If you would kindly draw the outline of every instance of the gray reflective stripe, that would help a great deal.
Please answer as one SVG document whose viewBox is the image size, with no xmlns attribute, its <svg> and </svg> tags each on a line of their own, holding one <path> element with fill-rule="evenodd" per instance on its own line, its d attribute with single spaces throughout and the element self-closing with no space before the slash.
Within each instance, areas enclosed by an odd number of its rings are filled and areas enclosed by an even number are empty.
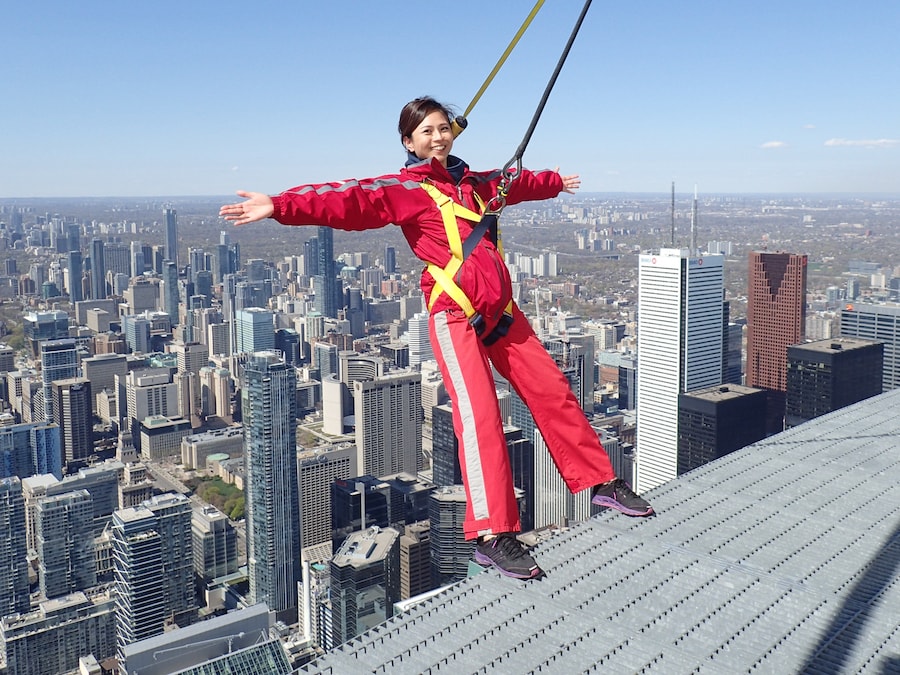
<svg viewBox="0 0 900 675">
<path fill-rule="evenodd" d="M 446 369 L 450 377 L 456 397 L 453 402 L 456 412 L 460 417 L 463 437 L 462 441 L 469 495 L 471 502 L 473 517 L 478 522 L 489 518 L 489 513 L 485 480 L 481 464 L 477 432 L 475 427 L 473 407 L 452 340 L 445 312 L 439 312 L 433 315 L 435 333 Z"/>
<path fill-rule="evenodd" d="M 311 192 L 315 192 L 318 196 L 330 192 L 335 192 L 339 193 L 357 187 L 364 190 L 376 190 L 397 185 L 410 190 L 417 189 L 421 189 L 419 182 L 411 180 L 402 180 L 398 178 L 377 178 L 366 184 L 362 184 L 356 179 L 345 181 L 337 186 L 329 184 L 316 186 L 312 185 L 301 186 L 299 189 L 285 191 L 289 194 L 304 195 Z"/>
</svg>

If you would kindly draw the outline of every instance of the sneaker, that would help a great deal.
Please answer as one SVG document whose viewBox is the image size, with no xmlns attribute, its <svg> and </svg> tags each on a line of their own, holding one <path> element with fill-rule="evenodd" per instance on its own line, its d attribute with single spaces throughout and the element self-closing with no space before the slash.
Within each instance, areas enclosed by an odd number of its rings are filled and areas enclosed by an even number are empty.
<svg viewBox="0 0 900 675">
<path fill-rule="evenodd" d="M 477 544 L 475 548 L 474 559 L 480 565 L 493 565 L 503 575 L 520 579 L 534 579 L 543 577 L 544 573 L 534 560 L 526 551 L 523 545 L 513 534 L 503 533 L 495 537 Z"/>
<path fill-rule="evenodd" d="M 647 516 L 652 514 L 653 510 L 649 503 L 634 492 L 626 481 L 621 478 L 617 478 L 611 482 L 594 487 L 592 494 L 592 504 L 615 509 L 629 516 Z"/>
</svg>

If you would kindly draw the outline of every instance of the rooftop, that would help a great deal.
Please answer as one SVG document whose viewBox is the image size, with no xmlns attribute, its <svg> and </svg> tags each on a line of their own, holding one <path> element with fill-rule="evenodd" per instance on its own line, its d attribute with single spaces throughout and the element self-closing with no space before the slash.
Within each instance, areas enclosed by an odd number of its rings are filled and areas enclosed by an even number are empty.
<svg viewBox="0 0 900 675">
<path fill-rule="evenodd" d="M 389 672 L 394 673 L 558 673 L 591 672 L 632 673 L 845 672 L 900 673 L 900 573 L 900 390 L 895 390 L 816 419 L 731 454 L 647 492 L 658 515 L 634 520 L 608 511 L 538 544 L 534 553 L 548 576 L 540 582 L 517 581 L 489 571 L 462 581 L 302 668 L 303 673 Z"/>
</svg>

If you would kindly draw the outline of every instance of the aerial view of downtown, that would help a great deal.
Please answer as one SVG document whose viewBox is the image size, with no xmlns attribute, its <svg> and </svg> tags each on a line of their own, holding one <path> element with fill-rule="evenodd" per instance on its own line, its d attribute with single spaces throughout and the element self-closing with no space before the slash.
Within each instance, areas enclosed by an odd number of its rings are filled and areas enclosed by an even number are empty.
<svg viewBox="0 0 900 675">
<path fill-rule="evenodd" d="M 885 1 L 861 8 L 777 4 L 654 8 L 651 12 L 565 0 L 531 10 L 513 1 L 420 11 L 394 2 L 341 8 L 266 0 L 252 10 L 227 0 L 214 11 L 182 4 L 105 8 L 52 2 L 7 9 L 0 164 L 0 542 L 0 675 L 645 672 L 900 673 L 900 457 L 900 137 L 891 78 L 900 9 Z"/>
</svg>

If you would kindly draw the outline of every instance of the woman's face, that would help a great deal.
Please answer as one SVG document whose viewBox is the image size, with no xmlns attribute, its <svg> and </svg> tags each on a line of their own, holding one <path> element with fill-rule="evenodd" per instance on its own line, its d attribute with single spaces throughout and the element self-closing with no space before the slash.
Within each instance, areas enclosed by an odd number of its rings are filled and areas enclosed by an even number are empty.
<svg viewBox="0 0 900 675">
<path fill-rule="evenodd" d="M 451 126 L 446 116 L 440 111 L 434 111 L 428 115 L 414 131 L 412 135 L 404 138 L 404 144 L 407 149 L 421 159 L 437 158 L 440 163 L 446 167 L 448 158 L 453 144 L 453 135 Z"/>
</svg>

